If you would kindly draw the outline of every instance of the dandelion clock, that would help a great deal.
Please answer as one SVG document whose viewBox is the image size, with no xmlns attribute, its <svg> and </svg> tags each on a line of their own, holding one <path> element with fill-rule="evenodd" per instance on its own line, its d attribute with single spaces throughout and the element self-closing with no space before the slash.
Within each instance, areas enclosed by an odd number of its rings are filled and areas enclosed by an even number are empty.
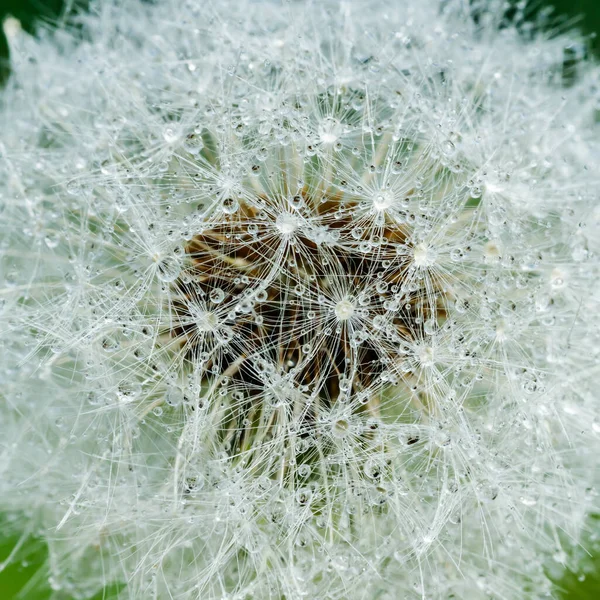
<svg viewBox="0 0 600 600">
<path fill-rule="evenodd" d="M 13 28 L 10 39 L 13 74 L 0 94 L 0 509 L 11 528 L 42 539 L 49 549 L 48 580 L 58 596 L 85 599 L 114 584 L 124 600 L 418 600 L 555 598 L 549 571 L 566 565 L 598 503 L 600 306 L 599 110 L 600 70 L 585 54 L 576 34 L 554 33 L 542 20 L 527 22 L 525 4 L 431 0 L 299 1 L 94 1 L 74 26 L 30 36 Z"/>
</svg>

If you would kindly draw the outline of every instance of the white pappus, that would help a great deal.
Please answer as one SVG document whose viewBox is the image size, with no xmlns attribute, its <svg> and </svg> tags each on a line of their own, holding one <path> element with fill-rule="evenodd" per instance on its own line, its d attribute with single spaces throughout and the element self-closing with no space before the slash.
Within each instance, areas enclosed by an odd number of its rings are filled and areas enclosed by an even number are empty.
<svg viewBox="0 0 600 600">
<path fill-rule="evenodd" d="M 504 2 L 343 0 L 301 1 L 106 0 L 93 2 L 75 25 L 31 36 L 10 28 L 12 74 L 0 97 L 0 508 L 10 526 L 47 542 L 52 589 L 83 599 L 114 583 L 124 600 L 260 600 L 533 599 L 554 597 L 548 564 L 566 564 L 590 514 L 598 509 L 600 304 L 599 139 L 600 69 L 584 55 L 577 37 L 527 22 L 525 2 L 508 12 Z"/>
</svg>

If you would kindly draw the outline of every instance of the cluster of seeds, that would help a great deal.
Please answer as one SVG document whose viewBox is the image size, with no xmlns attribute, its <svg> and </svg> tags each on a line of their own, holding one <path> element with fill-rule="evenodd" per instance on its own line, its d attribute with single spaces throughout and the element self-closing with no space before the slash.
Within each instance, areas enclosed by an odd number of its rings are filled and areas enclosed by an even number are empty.
<svg viewBox="0 0 600 600">
<path fill-rule="evenodd" d="M 186 265 L 173 283 L 170 309 L 173 313 L 172 336 L 178 341 L 188 366 L 206 381 L 216 378 L 234 390 L 232 405 L 225 414 L 227 450 L 243 461 L 245 448 L 258 452 L 252 440 L 267 439 L 272 443 L 272 431 L 278 422 L 293 419 L 299 440 L 314 433 L 319 418 L 335 409 L 341 418 L 331 424 L 333 433 L 347 434 L 348 424 L 344 413 L 381 420 L 380 402 L 395 404 L 394 398 L 385 400 L 385 390 L 392 385 L 411 386 L 418 378 L 419 365 L 408 364 L 407 355 L 414 355 L 418 364 L 433 361 L 429 337 L 443 324 L 450 291 L 427 269 L 427 247 L 412 235 L 416 189 L 406 189 L 406 172 L 399 158 L 410 159 L 409 151 L 389 139 L 373 143 L 375 159 L 382 163 L 359 167 L 361 159 L 346 165 L 327 147 L 316 158 L 303 161 L 293 147 L 284 158 L 301 167 L 296 174 L 282 173 L 280 165 L 263 164 L 267 175 L 247 184 L 240 197 L 221 198 L 220 204 L 185 247 Z M 364 169 L 363 181 L 354 187 L 342 178 L 351 168 L 355 178 Z M 436 175 L 440 180 L 438 194 L 448 190 L 442 162 Z M 288 436 L 280 450 L 295 444 L 294 439 Z M 474 210 L 464 208 L 462 216 L 469 220 Z M 407 406 L 395 406 L 391 409 L 401 415 Z M 288 462 L 287 452 L 281 452 L 279 462 Z M 375 174 L 381 180 L 376 186 L 369 182 Z"/>
</svg>

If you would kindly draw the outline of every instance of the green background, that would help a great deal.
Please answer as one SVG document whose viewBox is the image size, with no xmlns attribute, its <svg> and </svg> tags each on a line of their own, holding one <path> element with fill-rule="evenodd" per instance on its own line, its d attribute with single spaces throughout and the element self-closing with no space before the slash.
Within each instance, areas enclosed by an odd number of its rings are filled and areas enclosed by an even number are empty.
<svg viewBox="0 0 600 600">
<path fill-rule="evenodd" d="M 47 554 L 42 543 L 34 541 L 27 542 L 18 553 L 17 560 L 2 570 L 3 563 L 19 540 L 19 535 L 12 535 L 7 523 L 0 522 L 0 600 L 72 600 L 64 595 L 51 592 L 44 584 L 47 577 L 45 566 Z M 568 572 L 557 584 L 562 598 L 570 600 L 600 600 L 600 521 L 595 519 L 590 522 L 590 535 L 585 547 L 594 556 L 589 556 L 581 549 L 576 550 L 578 569 L 574 572 Z M 553 5 L 564 26 L 572 24 L 585 34 L 587 39 L 586 47 L 600 58 L 600 36 L 594 36 L 594 32 L 600 32 L 600 0 L 555 0 L 548 2 L 542 0 L 534 3 L 537 10 L 545 6 Z M 87 0 L 0 0 L 0 21 L 8 14 L 19 19 L 26 30 L 32 31 L 37 19 L 55 23 L 71 11 L 86 4 Z M 0 83 L 9 76 L 10 63 L 6 41 L 0 31 Z M 106 590 L 93 600 L 99 600 L 113 596 L 114 590 Z"/>
</svg>

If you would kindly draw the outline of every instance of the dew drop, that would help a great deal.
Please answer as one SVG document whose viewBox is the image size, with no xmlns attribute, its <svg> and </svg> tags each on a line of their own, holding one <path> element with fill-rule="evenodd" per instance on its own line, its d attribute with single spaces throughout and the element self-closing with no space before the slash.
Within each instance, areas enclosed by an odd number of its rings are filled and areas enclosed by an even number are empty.
<svg viewBox="0 0 600 600">
<path fill-rule="evenodd" d="M 297 194 L 288 198 L 288 202 L 292 208 L 297 209 L 301 209 L 304 205 L 304 199 L 302 195 Z"/>
<path fill-rule="evenodd" d="M 159 280 L 167 283 L 175 281 L 181 272 L 181 261 L 175 256 L 168 256 L 165 257 L 157 263 L 157 276 Z"/>
<path fill-rule="evenodd" d="M 435 333 L 437 329 L 437 323 L 435 319 L 428 319 L 424 324 L 424 330 L 425 334 L 430 335 L 436 334 Z"/>
<path fill-rule="evenodd" d="M 58 234 L 54 233 L 49 233 L 49 234 L 45 236 L 44 241 L 46 245 L 49 249 L 53 249 L 57 247 L 59 243 L 59 238 Z"/>
<path fill-rule="evenodd" d="M 220 288 L 215 288 L 210 292 L 209 297 L 212 303 L 218 304 L 220 303 L 224 300 L 225 296 L 225 295 L 224 291 Z"/>
<path fill-rule="evenodd" d="M 447 156 L 449 156 L 453 155 L 456 149 L 456 148 L 453 142 L 449 140 L 445 140 L 442 144 L 442 153 Z"/>
<path fill-rule="evenodd" d="M 299 465 L 298 472 L 299 476 L 303 478 L 305 478 L 309 476 L 311 472 L 311 468 L 309 464 L 304 464 L 300 466 Z"/>
<path fill-rule="evenodd" d="M 337 120 L 331 117 L 326 117 L 321 124 L 319 128 L 319 138 L 322 144 L 325 145 L 330 146 L 336 143 L 342 132 L 341 125 Z"/>
<path fill-rule="evenodd" d="M 118 386 L 117 395 L 119 399 L 123 402 L 131 402 L 138 398 L 142 390 L 141 385 L 137 382 L 122 381 Z"/>
<path fill-rule="evenodd" d="M 202 138 L 199 134 L 193 133 L 186 137 L 183 143 L 183 147 L 186 152 L 193 155 L 197 155 L 201 152 L 204 147 L 204 144 Z"/>
<path fill-rule="evenodd" d="M 301 488 L 296 492 L 295 497 L 297 502 L 302 506 L 308 505 L 312 498 L 312 490 L 309 488 Z"/>
<path fill-rule="evenodd" d="M 176 131 L 171 127 L 166 127 L 163 132 L 163 138 L 167 144 L 171 144 L 175 143 L 178 139 L 178 136 Z"/>
<path fill-rule="evenodd" d="M 378 281 L 376 285 L 376 289 L 377 293 L 382 294 L 386 293 L 388 289 L 389 284 L 385 281 Z"/>
<path fill-rule="evenodd" d="M 222 211 L 226 214 L 232 214 L 236 212 L 239 208 L 239 203 L 237 199 L 233 197 L 228 197 L 222 200 L 221 207 Z"/>
<path fill-rule="evenodd" d="M 348 434 L 350 429 L 350 425 L 349 421 L 343 418 L 341 418 L 336 420 L 333 424 L 332 428 L 332 432 L 333 436 L 340 439 L 346 437 Z"/>
<path fill-rule="evenodd" d="M 258 302 L 265 302 L 268 298 L 268 294 L 266 290 L 265 289 L 261 289 L 256 292 L 255 296 L 255 300 Z"/>
<path fill-rule="evenodd" d="M 175 408 L 181 405 L 183 401 L 183 394 L 181 390 L 174 387 L 175 388 L 170 388 L 167 392 L 165 396 L 165 402 L 170 406 Z"/>
<path fill-rule="evenodd" d="M 381 475 L 383 470 L 382 466 L 381 461 L 372 458 L 367 460 L 365 464 L 363 469 L 366 476 L 370 479 L 378 479 Z"/>
<path fill-rule="evenodd" d="M 361 227 L 354 227 L 351 231 L 351 236 L 356 240 L 357 240 L 361 239 L 362 235 L 363 235 L 364 231 Z"/>
<path fill-rule="evenodd" d="M 524 506 L 531 507 L 535 506 L 537 504 L 537 500 L 534 498 L 525 496 L 521 496 L 520 499 L 521 502 Z"/>
</svg>

